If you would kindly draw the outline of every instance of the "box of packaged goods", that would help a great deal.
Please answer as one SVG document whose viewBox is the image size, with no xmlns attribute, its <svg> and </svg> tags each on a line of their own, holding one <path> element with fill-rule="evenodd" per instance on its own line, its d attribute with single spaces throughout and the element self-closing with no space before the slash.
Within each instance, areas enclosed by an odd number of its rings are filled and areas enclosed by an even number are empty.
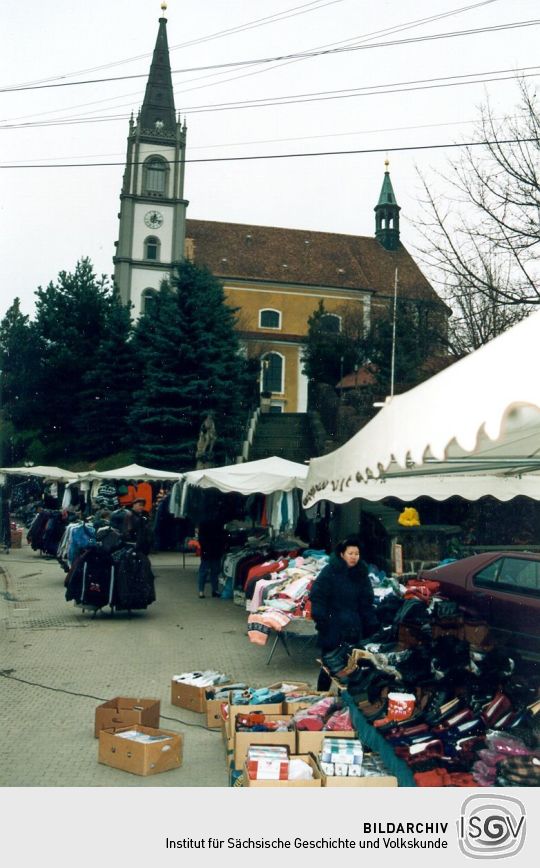
<svg viewBox="0 0 540 868">
<path fill-rule="evenodd" d="M 171 683 L 171 704 L 200 713 L 206 713 L 206 690 L 211 687 L 230 683 L 231 679 L 227 675 L 211 670 L 195 672 L 187 672 L 173 676 Z"/>
<path fill-rule="evenodd" d="M 313 732 L 297 730 L 297 738 L 296 749 L 297 753 L 310 753 L 319 754 L 322 748 L 323 743 L 330 733 L 325 730 Z M 348 740 L 353 740 L 357 738 L 356 730 L 346 730 L 344 731 L 337 731 L 331 732 L 332 736 Z"/>
<path fill-rule="evenodd" d="M 277 746 L 284 747 L 291 753 L 295 752 L 296 733 L 290 716 L 266 714 L 236 714 L 235 719 L 234 746 L 234 766 L 237 770 L 243 767 L 248 748 L 252 745 Z"/>
<path fill-rule="evenodd" d="M 155 774 L 180 767 L 182 763 L 183 749 L 183 736 L 179 733 L 138 725 L 119 730 L 101 730 L 99 736 L 99 746 L 98 761 L 113 768 L 144 776 Z"/>
<path fill-rule="evenodd" d="M 138 724 L 154 728 L 159 728 L 160 712 L 160 701 L 156 699 L 125 697 L 116 697 L 98 706 L 95 712 L 95 723 L 94 732 L 95 738 L 99 738 L 99 734 L 102 729 L 115 730 Z"/>
<path fill-rule="evenodd" d="M 320 770 L 314 756 L 309 754 L 305 755 L 288 754 L 285 748 L 281 748 L 279 754 L 276 747 L 271 754 L 269 750 L 264 754 L 264 746 L 254 745 L 249 750 L 244 765 L 244 785 L 250 787 L 260 787 L 264 788 L 273 787 L 321 787 L 322 782 Z"/>
<path fill-rule="evenodd" d="M 356 738 L 356 733 L 353 728 L 349 710 L 338 696 L 327 695 L 308 705 L 296 712 L 293 717 L 297 734 L 297 753 L 319 753 L 324 739 L 331 736 L 352 739 Z"/>
<path fill-rule="evenodd" d="M 397 787 L 398 783 L 396 777 L 389 775 L 378 756 L 374 754 L 364 754 L 362 745 L 359 740 L 345 740 L 337 738 L 332 738 L 324 741 L 317 759 L 322 779 L 322 786 L 327 787 Z"/>
</svg>

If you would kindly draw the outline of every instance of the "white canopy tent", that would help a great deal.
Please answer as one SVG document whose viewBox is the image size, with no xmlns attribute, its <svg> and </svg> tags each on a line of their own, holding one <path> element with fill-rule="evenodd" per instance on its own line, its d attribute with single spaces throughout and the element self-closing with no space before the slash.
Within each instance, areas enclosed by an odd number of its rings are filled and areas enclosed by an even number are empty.
<svg viewBox="0 0 540 868">
<path fill-rule="evenodd" d="M 0 468 L 0 474 L 10 475 L 33 476 L 49 479 L 58 482 L 72 482 L 77 480 L 77 473 L 53 466 L 23 466 L 19 467 Z"/>
<path fill-rule="evenodd" d="M 537 367 L 537 356 L 540 343 L 540 311 L 460 361 L 406 393 L 389 399 L 377 416 L 344 445 L 328 455 L 311 460 L 305 486 L 304 505 L 310 506 L 322 499 L 343 503 L 357 497 L 375 500 L 390 496 L 408 500 L 424 495 L 442 499 L 458 494 L 471 500 L 489 494 L 505 501 L 520 493 L 540 500 L 540 380 Z"/>
<path fill-rule="evenodd" d="M 107 471 L 89 471 L 76 474 L 76 479 L 81 481 L 90 480 L 125 480 L 148 481 L 177 481 L 182 478 L 182 474 L 178 472 L 170 472 L 147 468 L 137 464 L 133 464 Z"/>
<path fill-rule="evenodd" d="M 290 491 L 296 488 L 303 488 L 308 469 L 306 465 L 295 463 L 279 457 L 274 456 L 265 459 L 215 468 L 191 471 L 184 474 L 184 478 L 188 484 L 204 488 L 216 488 L 223 492 L 235 492 L 247 495 L 255 493 L 269 494 L 278 491 Z"/>
</svg>

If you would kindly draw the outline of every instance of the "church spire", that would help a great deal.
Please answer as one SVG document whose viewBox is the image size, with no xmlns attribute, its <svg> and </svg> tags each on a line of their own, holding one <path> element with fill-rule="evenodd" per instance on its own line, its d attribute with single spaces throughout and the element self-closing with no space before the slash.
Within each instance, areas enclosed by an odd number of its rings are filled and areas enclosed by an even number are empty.
<svg viewBox="0 0 540 868">
<path fill-rule="evenodd" d="M 176 118 L 166 25 L 167 21 L 166 17 L 161 17 L 148 80 L 139 119 L 139 126 L 144 136 L 150 135 L 158 137 L 175 138 L 176 134 Z M 166 3 L 162 3 L 161 8 L 164 13 L 167 7 Z"/>
<path fill-rule="evenodd" d="M 400 206 L 398 206 L 390 178 L 389 169 L 389 162 L 387 158 L 385 161 L 385 173 L 378 203 L 375 207 L 376 221 L 376 227 L 375 236 L 384 247 L 389 250 L 393 250 L 397 249 L 400 243 L 399 234 L 399 218 Z"/>
</svg>

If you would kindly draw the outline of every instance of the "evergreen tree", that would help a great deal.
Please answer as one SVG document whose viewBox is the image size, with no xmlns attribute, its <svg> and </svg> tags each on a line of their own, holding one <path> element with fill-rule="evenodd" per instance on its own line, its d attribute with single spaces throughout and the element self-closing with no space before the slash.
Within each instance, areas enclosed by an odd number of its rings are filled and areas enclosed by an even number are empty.
<svg viewBox="0 0 540 868">
<path fill-rule="evenodd" d="M 128 415 L 131 408 L 133 392 L 137 384 L 136 362 L 129 340 L 131 332 L 130 309 L 122 304 L 119 294 L 115 291 L 106 301 L 105 320 L 102 326 L 102 336 L 83 374 L 80 392 L 80 411 L 77 419 L 78 437 L 77 451 L 82 457 L 93 459 L 108 456 L 124 448 L 129 439 Z"/>
<path fill-rule="evenodd" d="M 21 312 L 19 299 L 15 298 L 11 306 L 0 324 L 0 421 L 1 465 L 16 463 L 27 455 L 29 444 L 37 437 L 36 424 L 36 408 L 39 398 L 37 387 L 39 373 L 40 359 L 36 332 L 28 316 Z"/>
<path fill-rule="evenodd" d="M 364 363 L 364 353 L 363 324 L 352 308 L 344 308 L 341 312 L 341 331 L 330 331 L 328 326 L 334 323 L 335 314 L 329 315 L 321 298 L 317 308 L 308 319 L 308 334 L 302 357 L 304 373 L 312 383 L 325 383 L 334 387 L 344 374 L 350 373 L 356 365 Z"/>
<path fill-rule="evenodd" d="M 396 327 L 394 377 L 394 385 L 400 393 L 411 388 L 429 376 L 423 368 L 427 360 L 437 354 L 444 345 L 444 336 L 441 332 L 440 316 L 436 306 L 429 302 L 404 299 L 398 299 L 396 310 Z M 393 330 L 393 308 L 387 317 L 380 317 L 374 321 L 367 341 L 366 350 L 370 359 L 378 369 L 377 380 L 381 391 L 390 394 L 391 378 Z"/>
<path fill-rule="evenodd" d="M 209 412 L 213 415 L 217 433 L 217 440 L 213 456 L 215 465 L 232 462 L 239 451 L 239 437 L 244 419 L 247 380 L 245 360 L 241 357 L 235 327 L 235 310 L 227 306 L 222 285 L 208 270 L 199 268 L 187 260 L 177 265 L 169 284 L 163 283 L 150 310 L 141 317 L 135 329 L 134 351 L 142 371 L 142 386 L 136 391 L 130 419 L 133 440 L 138 461 L 155 467 L 181 471 L 193 468 L 195 461 L 196 444 L 202 421 Z"/>
<path fill-rule="evenodd" d="M 74 273 L 60 272 L 56 284 L 50 283 L 46 289 L 38 288 L 35 326 L 40 346 L 41 363 L 37 387 L 41 396 L 35 411 L 43 442 L 49 451 L 50 459 L 60 463 L 80 456 L 78 441 L 88 408 L 82 399 L 85 373 L 92 367 L 95 355 L 105 332 L 111 289 L 106 277 L 96 278 L 90 259 L 84 258 L 77 263 Z"/>
</svg>

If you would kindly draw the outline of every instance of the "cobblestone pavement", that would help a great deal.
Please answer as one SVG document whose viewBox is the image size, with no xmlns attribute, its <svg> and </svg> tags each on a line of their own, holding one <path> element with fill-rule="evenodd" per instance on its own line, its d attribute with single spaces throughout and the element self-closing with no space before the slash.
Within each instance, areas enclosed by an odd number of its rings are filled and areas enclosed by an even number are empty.
<svg viewBox="0 0 540 868">
<path fill-rule="evenodd" d="M 199 600 L 196 588 L 197 559 L 187 555 L 184 568 L 180 553 L 160 553 L 152 556 L 157 600 L 144 612 L 110 614 L 109 608 L 94 617 L 65 601 L 63 582 L 65 575 L 56 560 L 44 559 L 23 543 L 23 548 L 0 555 L 0 722 L 2 738 L 1 786 L 104 787 L 137 786 L 163 787 L 228 786 L 221 732 L 205 729 L 205 717 L 170 704 L 170 684 L 173 674 L 205 668 L 218 668 L 235 679 L 258 685 L 294 678 L 314 683 L 317 671 L 316 648 L 294 644 L 290 658 L 279 644 L 268 666 L 269 647 L 253 646 L 246 637 L 246 610 L 230 601 L 208 598 Z M 154 776 L 140 777 L 97 763 L 98 742 L 93 736 L 94 708 L 103 701 L 120 695 L 161 699 L 161 726 L 184 734 L 184 759 L 182 767 Z"/>
</svg>

